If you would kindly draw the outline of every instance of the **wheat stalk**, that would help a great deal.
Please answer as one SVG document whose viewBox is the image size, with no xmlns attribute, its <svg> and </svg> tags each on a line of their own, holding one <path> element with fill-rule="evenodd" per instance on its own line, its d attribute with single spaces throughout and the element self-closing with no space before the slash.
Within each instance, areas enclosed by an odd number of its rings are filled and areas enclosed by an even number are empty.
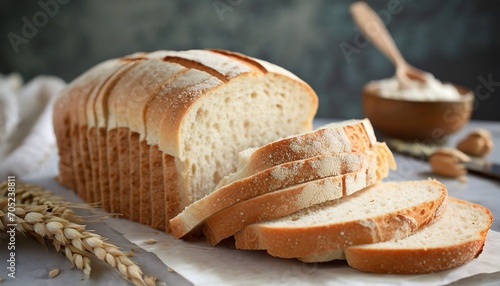
<svg viewBox="0 0 500 286">
<path fill-rule="evenodd" d="M 136 285 L 154 285 L 156 278 L 144 276 L 140 268 L 113 244 L 106 242 L 107 239 L 91 231 L 86 230 L 85 226 L 77 223 L 82 218 L 75 215 L 73 211 L 65 206 L 69 205 L 61 198 L 54 196 L 51 192 L 45 191 L 41 187 L 20 183 L 16 183 L 16 206 L 15 210 L 16 222 L 16 230 L 23 234 L 27 233 L 35 237 L 43 244 L 45 238 L 52 242 L 57 251 L 63 253 L 70 260 L 72 265 L 83 271 L 87 278 L 91 270 L 89 256 L 93 255 L 116 269 L 129 281 Z M 4 231 L 7 224 L 7 211 L 6 182 L 0 184 L 0 229 Z"/>
<path fill-rule="evenodd" d="M 83 205 L 73 204 L 66 202 L 62 197 L 56 196 L 51 192 L 46 190 L 39 186 L 31 184 L 16 182 L 16 204 L 33 205 L 47 206 L 50 212 L 57 216 L 64 218 L 73 222 L 82 222 L 83 220 L 81 216 L 77 216 L 73 210 L 68 207 L 83 207 Z M 7 187 L 7 181 L 3 181 L 0 185 L 0 197 L 7 197 L 8 188 Z"/>
</svg>

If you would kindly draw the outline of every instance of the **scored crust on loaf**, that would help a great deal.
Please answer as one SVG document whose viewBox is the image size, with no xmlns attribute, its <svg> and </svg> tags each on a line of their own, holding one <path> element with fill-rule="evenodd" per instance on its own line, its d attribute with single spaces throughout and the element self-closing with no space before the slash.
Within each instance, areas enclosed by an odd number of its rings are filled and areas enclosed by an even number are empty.
<svg viewBox="0 0 500 286">
<path fill-rule="evenodd" d="M 493 220 L 491 212 L 483 206 L 450 197 L 447 208 L 442 218 L 430 225 L 403 239 L 387 241 L 379 243 L 349 247 L 344 250 L 347 261 L 350 266 L 364 272 L 410 274 L 435 272 L 460 266 L 479 256 L 483 248 L 487 234 Z"/>
<path fill-rule="evenodd" d="M 304 159 L 320 155 L 362 151 L 371 148 L 376 142 L 376 140 L 373 129 L 368 119 L 362 120 L 350 120 L 332 123 L 323 126 L 314 131 L 291 136 L 274 141 L 258 148 L 248 149 L 240 152 L 239 156 L 238 171 L 227 176 L 221 180 L 217 186 L 219 188 L 230 183 L 249 176 L 258 172 L 287 162 Z"/>
<path fill-rule="evenodd" d="M 376 143 L 374 147 L 363 152 L 341 153 L 334 155 L 323 155 L 282 164 L 262 171 L 243 179 L 233 182 L 218 189 L 202 199 L 190 205 L 170 221 L 174 236 L 179 238 L 198 228 L 208 217 L 223 209 L 232 205 L 263 194 L 294 185 L 322 178 L 354 172 L 372 166 L 377 166 L 377 178 L 387 177 L 389 165 L 394 168 L 394 160 L 392 154 L 384 143 Z"/>
<path fill-rule="evenodd" d="M 235 204 L 230 207 L 226 208 L 206 219 L 203 229 L 204 234 L 210 244 L 214 245 L 218 243 L 223 239 L 233 235 L 247 226 L 255 223 L 279 218 L 309 207 L 318 204 L 337 199 L 359 191 L 377 182 L 377 180 L 374 169 L 377 167 L 370 167 L 356 172 L 311 181 L 280 190 L 272 192 Z"/>
<path fill-rule="evenodd" d="M 276 220 L 249 225 L 235 235 L 236 247 L 240 249 L 262 249 L 274 256 L 286 258 L 301 257 L 356 245 L 379 242 L 407 236 L 441 216 L 446 208 L 447 191 L 444 185 L 434 180 L 402 182 L 385 183 L 381 182 L 347 197 L 317 205 Z"/>
<path fill-rule="evenodd" d="M 149 224 L 153 220 L 151 208 L 157 211 L 162 203 L 168 216 L 173 216 L 187 205 L 211 192 L 220 179 L 236 169 L 238 152 L 247 148 L 260 146 L 284 136 L 310 130 L 318 102 L 314 91 L 305 83 L 290 73 L 270 64 L 263 64 L 254 59 L 235 54 L 202 50 L 192 50 L 183 52 L 161 51 L 150 53 L 138 53 L 108 62 L 118 65 L 113 72 L 101 73 L 97 67 L 81 75 L 81 80 L 70 83 L 57 100 L 54 112 L 54 126 L 60 153 L 60 182 L 79 191 L 80 197 L 91 200 L 101 199 L 103 208 L 124 214 Z M 151 164 L 149 153 L 150 146 L 157 146 L 161 153 L 162 177 L 156 176 L 154 186 L 163 186 L 162 190 L 152 189 L 150 174 L 151 165 L 158 165 L 160 161 L 157 155 Z M 151 196 L 164 200 L 154 200 L 156 207 L 152 205 Z M 160 217 L 157 225 L 165 225 Z M 135 190 L 139 186 L 139 201 Z M 166 181 L 176 185 L 165 186 Z M 131 146 L 139 150 L 130 150 Z"/>
</svg>

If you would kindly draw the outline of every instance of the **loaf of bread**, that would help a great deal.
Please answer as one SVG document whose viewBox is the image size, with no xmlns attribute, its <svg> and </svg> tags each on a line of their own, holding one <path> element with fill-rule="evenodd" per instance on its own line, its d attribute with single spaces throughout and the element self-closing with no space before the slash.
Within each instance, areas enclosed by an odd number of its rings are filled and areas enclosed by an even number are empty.
<svg viewBox="0 0 500 286">
<path fill-rule="evenodd" d="M 160 229 L 165 228 L 169 220 L 188 205 L 210 193 L 223 177 L 236 170 L 239 152 L 247 148 L 261 146 L 279 138 L 310 130 L 317 107 L 317 97 L 308 85 L 289 72 L 270 63 L 227 51 L 191 50 L 182 52 L 166 51 L 135 54 L 99 64 L 77 78 L 63 90 L 55 104 L 54 125 L 60 157 L 60 169 L 59 182 L 75 191 L 87 202 L 100 202 L 103 208 Z"/>
<path fill-rule="evenodd" d="M 491 213 L 483 207 L 453 199 L 449 205 L 445 186 L 434 180 L 403 182 L 380 182 L 395 166 L 394 157 L 385 144 L 377 141 L 369 120 L 353 120 L 329 124 L 310 132 L 318 103 L 315 93 L 308 85 L 289 72 L 270 63 L 228 51 L 216 50 L 191 50 L 182 52 L 162 51 L 135 54 L 103 62 L 78 77 L 61 92 L 54 106 L 54 125 L 60 157 L 59 181 L 88 202 L 99 202 L 104 209 L 158 229 L 165 229 L 178 238 L 201 231 L 213 246 L 233 234 L 237 248 L 265 250 L 273 256 L 298 259 L 305 262 L 320 262 L 346 258 L 350 266 L 363 271 L 382 273 L 423 273 L 456 267 L 479 255 L 492 220 Z M 443 235 L 445 229 L 451 235 Z"/>
</svg>

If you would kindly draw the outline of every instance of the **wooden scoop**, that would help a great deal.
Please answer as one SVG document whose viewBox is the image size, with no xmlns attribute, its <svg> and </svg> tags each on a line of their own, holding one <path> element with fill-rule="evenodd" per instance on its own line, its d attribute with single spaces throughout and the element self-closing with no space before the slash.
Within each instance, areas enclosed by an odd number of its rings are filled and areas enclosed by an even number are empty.
<svg viewBox="0 0 500 286">
<path fill-rule="evenodd" d="M 407 63 L 396 46 L 393 40 L 379 16 L 364 2 L 361 1 L 351 4 L 350 9 L 352 15 L 357 25 L 363 33 L 382 53 L 386 55 L 396 68 L 396 76 L 402 88 L 408 88 L 410 84 L 410 80 L 415 80 L 424 81 L 427 73 L 416 68 Z"/>
</svg>

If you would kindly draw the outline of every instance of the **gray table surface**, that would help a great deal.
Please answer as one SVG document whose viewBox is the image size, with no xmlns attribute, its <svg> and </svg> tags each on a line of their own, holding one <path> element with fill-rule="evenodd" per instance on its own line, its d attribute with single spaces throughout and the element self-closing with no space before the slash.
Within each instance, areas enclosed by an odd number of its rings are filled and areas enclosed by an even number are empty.
<svg viewBox="0 0 500 286">
<path fill-rule="evenodd" d="M 5 270 L 7 265 L 6 261 L 7 253 L 5 241 L 6 237 L 0 234 L 0 275 L 3 279 L 2 285 L 129 285 L 114 271 L 109 271 L 108 267 L 99 263 L 94 263 L 91 280 L 84 279 L 80 271 L 71 270 L 71 265 L 64 256 L 58 254 L 52 249 L 45 249 L 31 239 L 18 236 L 16 243 L 17 273 L 16 279 L 9 279 Z M 469 179 L 465 183 L 457 180 L 437 176 L 431 173 L 429 165 L 425 162 L 412 159 L 395 153 L 398 169 L 392 172 L 387 180 L 397 181 L 423 179 L 433 177 L 441 181 L 447 186 L 449 195 L 484 205 L 491 210 L 495 218 L 500 217 L 500 182 L 470 174 L 466 177 Z M 140 264 L 145 273 L 154 273 L 160 281 L 159 285 L 192 285 L 178 274 L 166 271 L 164 264 L 152 253 L 144 251 L 127 241 L 123 235 L 101 223 L 88 223 L 88 228 L 110 238 L 114 243 L 119 245 L 126 251 L 133 247 L 139 251 L 132 258 Z M 500 163 L 500 122 L 476 122 L 471 122 L 463 129 L 449 138 L 448 145 L 455 146 L 456 142 L 471 130 L 480 127 L 490 130 L 494 138 L 496 148 L 486 158 Z M 56 193 L 64 196 L 67 200 L 76 202 L 80 201 L 73 192 L 69 192 L 54 181 L 52 175 L 31 180 L 52 190 Z M 455 285 L 499 285 L 500 272 L 482 277 L 473 277 L 452 284 Z M 47 274 L 49 270 L 56 267 L 62 270 L 61 274 L 55 279 L 47 279 Z M 314 125 L 318 126 L 336 120 L 320 119 L 315 121 Z M 495 220 L 492 226 L 493 230 L 500 231 L 500 220 Z M 384 140 L 379 137 L 379 141 Z"/>
</svg>

